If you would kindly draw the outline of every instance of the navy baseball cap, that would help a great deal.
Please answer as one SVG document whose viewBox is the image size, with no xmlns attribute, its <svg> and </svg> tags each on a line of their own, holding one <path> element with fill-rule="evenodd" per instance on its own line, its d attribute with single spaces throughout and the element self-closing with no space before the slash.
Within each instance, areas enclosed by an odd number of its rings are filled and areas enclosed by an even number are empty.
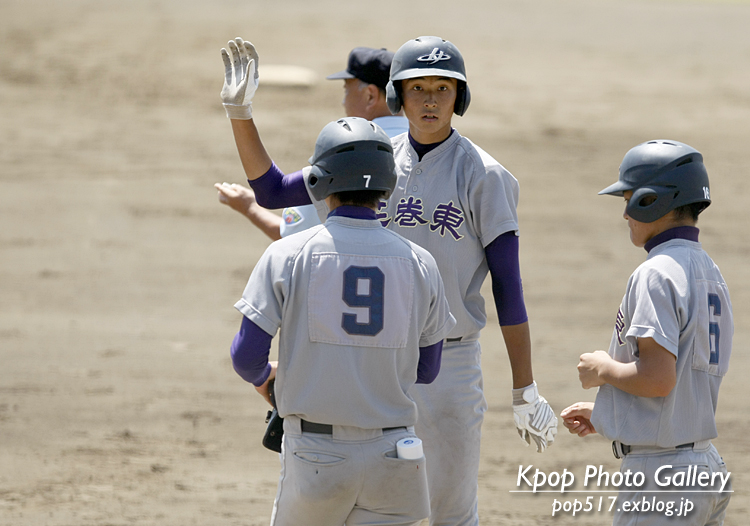
<svg viewBox="0 0 750 526">
<path fill-rule="evenodd" d="M 349 53 L 347 69 L 333 74 L 326 77 L 328 79 L 347 79 L 356 78 L 370 84 L 375 84 L 384 91 L 389 80 L 391 65 L 394 53 L 384 48 L 380 49 L 376 49 L 365 47 L 356 47 Z"/>
</svg>

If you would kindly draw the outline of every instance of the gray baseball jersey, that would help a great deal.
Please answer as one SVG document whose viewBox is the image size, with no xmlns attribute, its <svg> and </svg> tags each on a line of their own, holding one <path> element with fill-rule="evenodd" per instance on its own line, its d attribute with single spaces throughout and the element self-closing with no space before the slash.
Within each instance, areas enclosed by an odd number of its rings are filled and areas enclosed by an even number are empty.
<svg viewBox="0 0 750 526">
<path fill-rule="evenodd" d="M 628 363 L 638 360 L 637 338 L 653 338 L 657 343 L 676 356 L 677 382 L 671 393 L 665 397 L 649 398 L 634 396 L 607 384 L 599 388 L 592 417 L 592 423 L 598 432 L 607 438 L 629 445 L 668 447 L 715 438 L 717 433 L 714 415 L 716 408 L 720 383 L 727 371 L 732 347 L 733 327 L 732 307 L 726 284 L 718 268 L 698 242 L 682 239 L 672 239 L 656 246 L 649 253 L 647 260 L 637 268 L 630 279 L 618 313 L 609 353 L 618 362 Z"/>
<path fill-rule="evenodd" d="M 433 258 L 427 251 L 382 227 L 378 221 L 332 216 L 324 224 L 272 243 L 253 270 L 241 300 L 234 306 L 268 334 L 274 335 L 279 328 L 279 362 L 276 381 L 277 404 L 280 416 L 295 415 L 309 421 L 370 429 L 414 425 L 417 419 L 416 405 L 406 392 L 417 381 L 418 346 L 432 345 L 444 339 L 455 323 L 445 298 L 443 284 Z"/>
<path fill-rule="evenodd" d="M 486 314 L 480 289 L 489 271 L 483 249 L 502 233 L 518 230 L 517 206 L 519 195 L 519 183 L 510 173 L 487 153 L 454 130 L 446 141 L 419 160 L 405 133 L 392 140 L 398 176 L 397 186 L 379 217 L 384 225 L 428 250 L 436 260 L 445 284 L 448 301 L 457 323 L 449 338 L 476 339 L 486 322 Z"/>
<path fill-rule="evenodd" d="M 519 185 L 515 177 L 486 152 L 454 130 L 446 141 L 419 160 L 405 133 L 392 139 L 398 179 L 397 186 L 387 202 L 381 202 L 379 217 L 384 226 L 427 249 L 435 258 L 444 281 L 448 300 L 457 324 L 449 338 L 477 339 L 486 322 L 486 312 L 480 290 L 489 270 L 483 249 L 502 233 L 518 230 L 517 206 L 519 197 Z M 325 217 L 327 210 L 325 203 L 313 200 L 319 215 Z"/>
</svg>

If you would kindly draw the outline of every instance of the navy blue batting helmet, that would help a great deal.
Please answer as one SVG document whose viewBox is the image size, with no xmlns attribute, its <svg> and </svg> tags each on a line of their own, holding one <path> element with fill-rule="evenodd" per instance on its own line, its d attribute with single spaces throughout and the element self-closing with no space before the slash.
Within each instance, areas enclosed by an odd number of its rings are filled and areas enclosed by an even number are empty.
<svg viewBox="0 0 750 526">
<path fill-rule="evenodd" d="M 401 88 L 401 81 L 412 78 L 427 76 L 438 76 L 458 79 L 458 90 L 453 112 L 460 116 L 464 114 L 470 103 L 470 93 L 467 82 L 464 61 L 460 52 L 456 46 L 448 41 L 436 36 L 423 36 L 407 42 L 396 51 L 391 65 L 390 80 L 386 88 L 386 102 L 391 112 L 396 115 L 401 109 L 403 102 Z"/>
<path fill-rule="evenodd" d="M 686 144 L 670 140 L 652 140 L 638 145 L 627 152 L 620 166 L 618 181 L 601 191 L 599 195 L 609 195 L 622 196 L 625 191 L 634 191 L 626 208 L 627 215 L 636 220 L 645 223 L 650 223 L 657 220 L 676 208 L 693 203 L 704 203 L 706 208 L 711 202 L 708 175 L 701 153 Z"/>
<path fill-rule="evenodd" d="M 316 141 L 314 154 L 309 161 L 313 166 L 306 182 L 316 200 L 322 200 L 334 193 L 350 191 L 367 190 L 384 191 L 387 198 L 395 187 L 397 179 L 392 145 L 389 136 L 376 124 L 363 118 L 353 117 L 346 117 L 330 123 L 323 128 Z"/>
</svg>

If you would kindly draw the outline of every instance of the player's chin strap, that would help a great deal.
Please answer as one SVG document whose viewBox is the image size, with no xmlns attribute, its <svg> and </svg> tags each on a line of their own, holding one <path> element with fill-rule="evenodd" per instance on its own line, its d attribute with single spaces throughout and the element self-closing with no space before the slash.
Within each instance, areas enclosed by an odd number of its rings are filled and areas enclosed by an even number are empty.
<svg viewBox="0 0 750 526">
<path fill-rule="evenodd" d="M 558 420 L 549 403 L 539 395 L 536 381 L 524 388 L 512 390 L 514 417 L 515 424 L 520 437 L 529 446 L 533 438 L 538 453 L 542 452 L 553 443 L 557 432 Z"/>
</svg>

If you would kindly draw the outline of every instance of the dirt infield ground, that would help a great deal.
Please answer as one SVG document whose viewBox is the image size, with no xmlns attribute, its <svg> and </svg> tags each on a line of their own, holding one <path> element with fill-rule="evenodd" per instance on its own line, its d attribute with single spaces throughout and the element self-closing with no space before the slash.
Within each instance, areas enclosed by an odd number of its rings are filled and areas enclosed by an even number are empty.
<svg viewBox="0 0 750 526">
<path fill-rule="evenodd" d="M 750 422 L 747 409 L 750 326 L 748 141 L 750 134 L 750 2 L 489 0 L 465 3 L 380 1 L 378 13 L 358 2 L 290 0 L 282 2 L 111 0 L 2 0 L 0 10 L 0 526 L 170 525 L 267 525 L 278 476 L 278 457 L 259 445 L 266 408 L 260 397 L 232 371 L 227 349 L 241 319 L 232 306 L 268 241 L 244 219 L 217 203 L 213 182 L 244 180 L 219 97 L 223 72 L 218 49 L 238 34 L 256 43 L 263 63 L 310 67 L 321 81 L 307 89 L 260 86 L 254 106 L 264 140 L 282 170 L 304 167 L 320 127 L 341 114 L 342 83 L 322 80 L 344 66 L 348 50 L 359 45 L 395 49 L 409 38 L 434 33 L 455 42 L 465 55 L 473 98 L 469 112 L 454 125 L 503 163 L 519 179 L 522 271 L 533 338 L 535 377 L 556 411 L 596 393 L 580 389 L 575 366 L 580 353 L 606 347 L 627 277 L 646 254 L 630 245 L 620 200 L 595 195 L 614 178 L 625 151 L 643 140 L 672 137 L 702 150 L 712 179 L 713 204 L 701 218 L 702 241 L 724 272 L 732 294 L 736 327 L 732 368 L 723 385 L 718 414 L 720 436 L 715 442 L 731 470 L 735 491 L 726 524 L 746 524 L 750 503 Z M 512 425 L 507 359 L 493 309 L 483 341 L 487 412 L 480 477 L 480 509 L 483 525 L 610 524 L 610 512 L 551 517 L 553 501 L 610 494 L 514 494 L 519 464 L 549 471 L 571 470 L 580 481 L 589 463 L 613 472 L 618 466 L 605 440 L 561 434 L 551 450 L 540 456 L 523 447 Z"/>
</svg>

